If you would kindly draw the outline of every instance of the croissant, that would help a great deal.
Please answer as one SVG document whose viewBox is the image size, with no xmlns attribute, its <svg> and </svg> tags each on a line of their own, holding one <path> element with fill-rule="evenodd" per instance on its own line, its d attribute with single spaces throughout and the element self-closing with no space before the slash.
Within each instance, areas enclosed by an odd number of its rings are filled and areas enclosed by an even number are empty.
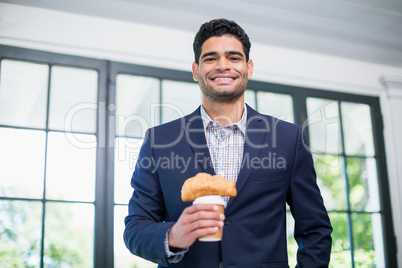
<svg viewBox="0 0 402 268">
<path fill-rule="evenodd" d="M 199 173 L 195 176 L 190 178 L 185 181 L 182 187 L 181 193 L 181 197 L 184 202 L 193 201 L 197 198 L 203 196 L 210 195 L 231 196 L 236 196 L 237 193 L 235 185 L 235 182 L 224 178 L 218 175 L 211 176 L 210 174 L 204 173 Z"/>
</svg>

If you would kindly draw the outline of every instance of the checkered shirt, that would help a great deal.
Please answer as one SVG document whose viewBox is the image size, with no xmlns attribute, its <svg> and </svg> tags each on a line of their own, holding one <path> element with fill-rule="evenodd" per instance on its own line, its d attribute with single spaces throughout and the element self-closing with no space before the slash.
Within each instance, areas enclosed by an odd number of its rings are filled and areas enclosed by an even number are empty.
<svg viewBox="0 0 402 268">
<path fill-rule="evenodd" d="M 236 182 L 237 180 L 240 169 L 243 156 L 245 137 L 247 113 L 247 109 L 244 105 L 244 112 L 239 122 L 230 124 L 224 127 L 218 122 L 211 119 L 202 106 L 201 107 L 201 114 L 203 122 L 206 139 L 215 173 L 225 178 Z M 226 203 L 229 198 L 225 198 Z"/>
</svg>

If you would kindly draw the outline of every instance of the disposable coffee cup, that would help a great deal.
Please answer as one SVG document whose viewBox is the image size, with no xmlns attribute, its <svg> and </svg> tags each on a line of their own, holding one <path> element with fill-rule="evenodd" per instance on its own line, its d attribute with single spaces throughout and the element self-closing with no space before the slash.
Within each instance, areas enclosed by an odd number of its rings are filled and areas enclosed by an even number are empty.
<svg viewBox="0 0 402 268">
<path fill-rule="evenodd" d="M 224 213 L 224 209 L 226 204 L 222 196 L 216 195 L 210 195 L 206 196 L 199 197 L 192 203 L 195 204 L 201 203 L 204 204 L 214 204 L 218 206 L 218 210 L 217 212 L 222 214 Z M 222 235 L 222 227 L 220 227 L 218 231 L 216 233 L 209 235 L 201 237 L 197 240 L 207 242 L 221 241 Z"/>
</svg>

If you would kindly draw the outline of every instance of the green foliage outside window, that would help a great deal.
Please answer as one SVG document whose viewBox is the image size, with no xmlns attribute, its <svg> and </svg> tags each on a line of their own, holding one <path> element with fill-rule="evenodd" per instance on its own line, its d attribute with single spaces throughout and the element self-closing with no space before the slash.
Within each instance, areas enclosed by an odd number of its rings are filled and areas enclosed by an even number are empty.
<svg viewBox="0 0 402 268">
<path fill-rule="evenodd" d="M 40 267 L 41 241 L 42 227 L 42 202 L 36 201 L 0 200 L 0 267 L 5 268 L 35 268 Z M 93 231 L 77 224 L 73 221 L 72 210 L 68 204 L 47 203 L 46 208 L 45 234 L 44 253 L 44 267 L 86 268 L 93 267 Z"/>
<path fill-rule="evenodd" d="M 330 155 L 322 155 L 316 158 L 315 165 L 318 179 L 324 198 L 330 204 L 329 214 L 332 226 L 334 230 L 332 234 L 333 241 L 330 267 L 351 267 L 351 261 L 350 228 L 352 232 L 353 242 L 353 256 L 355 267 L 376 267 L 374 246 L 373 219 L 379 213 L 373 213 L 365 209 L 369 207 L 370 202 L 369 187 L 367 177 L 367 169 L 366 165 L 367 159 L 363 158 L 348 158 L 346 162 L 349 193 L 349 205 L 345 193 L 346 184 L 344 174 L 341 170 L 343 165 L 341 157 Z M 352 228 L 349 227 L 348 220 L 348 215 L 352 224 Z M 349 206 L 351 209 L 349 215 L 347 209 Z M 324 195 L 330 193 L 330 197 Z"/>
</svg>

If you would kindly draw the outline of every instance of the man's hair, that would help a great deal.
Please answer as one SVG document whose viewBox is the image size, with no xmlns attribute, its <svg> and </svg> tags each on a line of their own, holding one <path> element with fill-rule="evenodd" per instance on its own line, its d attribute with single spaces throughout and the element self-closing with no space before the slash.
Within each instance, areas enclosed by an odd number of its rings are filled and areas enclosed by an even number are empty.
<svg viewBox="0 0 402 268">
<path fill-rule="evenodd" d="M 205 41 L 211 37 L 217 36 L 218 37 L 225 35 L 235 36 L 242 44 L 242 45 L 246 58 L 247 63 L 249 59 L 249 53 L 251 44 L 247 35 L 243 29 L 239 25 L 233 21 L 228 20 L 224 19 L 215 19 L 201 25 L 200 29 L 196 35 L 193 43 L 193 47 L 195 59 L 195 63 L 199 64 L 199 60 L 201 53 L 201 48 Z"/>
</svg>

